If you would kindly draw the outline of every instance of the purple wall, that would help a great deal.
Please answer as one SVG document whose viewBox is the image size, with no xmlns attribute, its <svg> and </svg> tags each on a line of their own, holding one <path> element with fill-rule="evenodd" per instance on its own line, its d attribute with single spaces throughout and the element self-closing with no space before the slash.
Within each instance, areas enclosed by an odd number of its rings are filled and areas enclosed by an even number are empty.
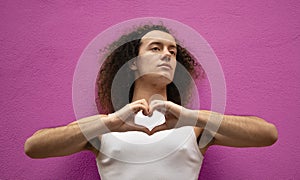
<svg viewBox="0 0 300 180">
<path fill-rule="evenodd" d="M 0 1 L 1 26 L 0 45 L 1 121 L 1 132 L 0 179 L 95 179 L 99 178 L 92 153 L 84 152 L 65 157 L 36 160 L 26 157 L 23 151 L 23 145 L 26 139 L 38 129 L 63 125 L 75 120 L 72 103 L 72 82 L 75 68 L 80 55 L 89 42 L 102 31 L 115 24 L 133 18 L 149 16 L 163 17 L 177 20 L 194 28 L 210 43 L 222 65 L 226 80 L 227 88 L 227 99 L 226 114 L 254 115 L 262 117 L 276 125 L 279 131 L 279 139 L 274 146 L 262 148 L 243 148 L 213 147 L 207 152 L 200 179 L 300 179 L 300 174 L 296 168 L 300 166 L 299 139 L 297 131 L 300 125 L 300 101 L 299 97 L 300 79 L 299 67 L 300 49 L 300 2 L 291 0 L 269 1 L 217 1 L 196 2 L 175 0 L 165 3 L 155 0 L 138 3 L 134 1 L 103 3 L 96 1 L 73 2 L 49 1 L 4 1 Z"/>
</svg>

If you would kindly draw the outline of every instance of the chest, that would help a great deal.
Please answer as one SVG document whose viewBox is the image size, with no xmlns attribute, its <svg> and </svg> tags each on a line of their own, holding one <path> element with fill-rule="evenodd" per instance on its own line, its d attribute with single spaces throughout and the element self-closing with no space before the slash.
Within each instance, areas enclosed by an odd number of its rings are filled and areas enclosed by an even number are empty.
<svg viewBox="0 0 300 180">
<path fill-rule="evenodd" d="M 198 153 L 199 150 L 197 146 L 194 131 L 191 131 L 191 128 L 179 128 L 179 129 L 164 131 L 159 132 L 151 136 L 146 135 L 145 133 L 139 132 L 113 133 L 109 133 L 102 137 L 100 150 L 102 154 L 108 157 L 122 161 L 129 162 L 146 162 L 153 161 L 164 158 L 168 157 L 173 154 L 180 154 L 181 157 L 188 156 L 192 154 Z"/>
</svg>

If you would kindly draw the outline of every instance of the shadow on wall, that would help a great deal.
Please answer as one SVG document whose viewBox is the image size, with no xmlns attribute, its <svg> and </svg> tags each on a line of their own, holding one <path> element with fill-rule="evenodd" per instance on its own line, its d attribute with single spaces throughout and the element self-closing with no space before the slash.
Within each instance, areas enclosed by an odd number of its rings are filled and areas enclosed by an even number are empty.
<svg viewBox="0 0 300 180">
<path fill-rule="evenodd" d="M 99 180 L 100 178 L 97 168 L 95 157 L 92 152 L 84 151 L 86 152 L 81 152 L 70 156 L 61 164 L 60 165 L 61 167 L 59 172 L 57 172 L 55 180 L 56 179 L 65 179 L 80 180 L 84 179 L 93 180 Z M 81 174 L 80 175 L 80 176 L 77 175 Z"/>
<path fill-rule="evenodd" d="M 217 164 L 222 163 L 222 161 L 227 157 L 224 157 L 224 153 L 213 147 L 206 152 L 205 156 L 200 173 L 199 179 L 205 179 L 222 180 L 224 179 L 223 175 L 224 173 L 224 169 L 217 168 L 221 166 L 217 165 Z M 230 167 L 229 163 L 227 167 L 226 165 L 226 172 L 229 168 Z"/>
</svg>

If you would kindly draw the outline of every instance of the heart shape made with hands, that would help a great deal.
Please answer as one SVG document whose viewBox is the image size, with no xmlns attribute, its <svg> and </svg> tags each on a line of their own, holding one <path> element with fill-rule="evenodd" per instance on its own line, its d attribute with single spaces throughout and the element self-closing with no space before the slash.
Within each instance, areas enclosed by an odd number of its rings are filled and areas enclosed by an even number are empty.
<svg viewBox="0 0 300 180">
<path fill-rule="evenodd" d="M 135 115 L 134 122 L 136 124 L 141 125 L 147 128 L 151 131 L 153 128 L 162 124 L 165 122 L 165 118 L 164 114 L 158 111 L 157 110 L 153 111 L 153 113 L 151 117 L 143 115 L 142 110 Z"/>
</svg>

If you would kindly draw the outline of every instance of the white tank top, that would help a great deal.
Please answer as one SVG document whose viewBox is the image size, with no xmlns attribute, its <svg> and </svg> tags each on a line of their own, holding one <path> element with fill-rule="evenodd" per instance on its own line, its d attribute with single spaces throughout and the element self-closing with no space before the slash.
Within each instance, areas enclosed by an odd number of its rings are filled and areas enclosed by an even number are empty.
<svg viewBox="0 0 300 180">
<path fill-rule="evenodd" d="M 190 126 L 158 132 L 150 136 L 142 132 L 133 131 L 120 133 L 116 132 L 109 133 L 102 135 L 101 144 L 99 155 L 96 159 L 99 173 L 100 173 L 101 180 L 131 180 L 140 179 L 144 180 L 169 179 L 185 179 L 189 180 L 194 179 L 198 179 L 199 172 L 201 168 L 203 157 L 198 147 L 196 137 L 194 132 L 194 128 Z"/>
</svg>

